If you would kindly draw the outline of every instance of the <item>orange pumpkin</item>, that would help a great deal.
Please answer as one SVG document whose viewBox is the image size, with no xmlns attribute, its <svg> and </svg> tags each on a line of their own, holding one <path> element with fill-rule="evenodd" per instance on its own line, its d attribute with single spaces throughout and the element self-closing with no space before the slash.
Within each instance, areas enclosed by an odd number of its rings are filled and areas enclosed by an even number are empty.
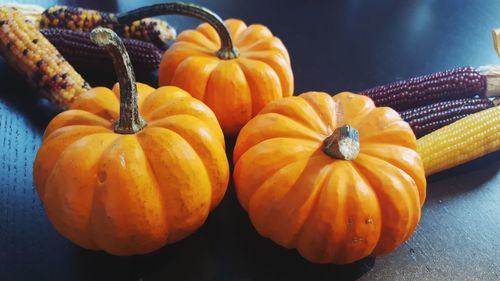
<svg viewBox="0 0 500 281">
<path fill-rule="evenodd" d="M 179 35 L 174 43 L 164 54 L 159 67 L 159 86 L 170 85 L 175 85 L 189 92 L 196 98 L 200 99 L 214 111 L 224 132 L 228 134 L 236 134 L 241 128 L 245 124 L 269 102 L 293 94 L 293 76 L 288 53 L 282 42 L 265 26 L 258 24 L 247 26 L 242 20 L 230 19 L 224 22 L 214 13 L 202 7 L 190 4 L 178 3 L 164 3 L 146 7 L 118 16 L 119 22 L 128 22 L 148 16 L 167 14 L 182 14 L 192 16 L 208 22 L 200 25 L 196 30 L 186 30 Z"/>
<path fill-rule="evenodd" d="M 401 119 L 397 112 L 387 107 L 376 107 L 370 98 L 356 94 L 344 92 L 332 97 L 325 93 L 310 92 L 294 97 L 290 97 L 275 101 L 269 104 L 240 131 L 234 151 L 235 170 L 234 178 L 238 199 L 260 234 L 287 248 L 296 248 L 307 260 L 318 263 L 349 263 L 371 255 L 381 255 L 389 253 L 410 237 L 420 218 L 421 208 L 425 200 L 426 182 L 422 161 L 416 151 L 416 139 L 409 125 Z"/>
<path fill-rule="evenodd" d="M 34 164 L 34 178 L 37 190 L 49 219 L 58 232 L 81 247 L 97 250 L 101 249 L 116 255 L 144 254 L 184 238 L 196 230 L 203 224 L 211 210 L 221 201 L 227 186 L 229 172 L 223 134 L 212 111 L 201 102 L 179 88 L 170 86 L 154 89 L 144 84 L 136 83 L 130 68 L 128 74 L 124 72 L 128 55 L 117 69 L 121 87 L 115 86 L 112 90 L 102 87 L 94 88 L 80 96 L 71 106 L 70 110 L 61 113 L 52 120 L 46 130 Z M 91 33 L 100 44 L 117 44 L 113 40 L 120 40 L 108 30 L 100 28 Z M 115 56 L 120 56 L 112 46 L 113 51 Z M 121 59 L 114 57 L 115 63 Z"/>
</svg>

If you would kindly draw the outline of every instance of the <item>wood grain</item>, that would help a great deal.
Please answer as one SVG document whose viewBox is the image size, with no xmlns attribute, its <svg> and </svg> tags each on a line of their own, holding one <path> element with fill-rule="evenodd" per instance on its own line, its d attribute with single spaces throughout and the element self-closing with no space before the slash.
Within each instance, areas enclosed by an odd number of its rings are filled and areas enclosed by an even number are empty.
<svg viewBox="0 0 500 281">
<path fill-rule="evenodd" d="M 4 62 L 0 59 L 0 280 L 232 280 L 236 281 L 269 280 L 500 280 L 500 153 L 496 153 L 429 178 L 427 199 L 419 226 L 410 240 L 388 256 L 371 258 L 345 266 L 309 264 L 293 250 L 284 249 L 258 235 L 236 200 L 232 184 L 220 207 L 213 212 L 204 226 L 188 239 L 145 256 L 122 258 L 78 248 L 57 234 L 48 221 L 33 186 L 32 166 L 45 126 L 58 111 L 39 98 Z M 474 1 L 404 1 L 394 0 L 372 1 L 326 1 L 309 4 L 299 1 L 234 0 L 222 1 L 201 0 L 193 2 L 210 7 L 224 18 L 237 17 L 251 23 L 264 23 L 283 40 L 291 55 L 296 83 L 296 94 L 308 90 L 320 90 L 335 93 L 342 90 L 357 90 L 401 79 L 466 65 L 478 66 L 498 62 L 491 40 L 490 29 L 499 25 L 498 16 L 500 2 L 494 0 Z M 60 1 L 38 0 L 20 2 L 41 4 L 47 6 L 60 3 L 98 8 L 109 11 L 121 11 L 156 1 Z M 196 26 L 200 22 L 180 17 L 167 17 L 178 30 Z M 92 85 L 112 85 L 116 78 L 97 76 L 87 71 L 85 77 Z M 227 140 L 229 160 L 234 140 Z M 154 86 L 155 76 L 147 81 Z"/>
</svg>

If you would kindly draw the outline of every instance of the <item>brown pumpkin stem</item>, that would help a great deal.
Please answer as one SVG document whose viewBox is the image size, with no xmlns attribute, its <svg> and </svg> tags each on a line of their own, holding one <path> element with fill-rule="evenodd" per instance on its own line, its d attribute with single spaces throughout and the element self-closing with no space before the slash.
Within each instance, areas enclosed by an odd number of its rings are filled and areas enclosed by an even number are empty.
<svg viewBox="0 0 500 281">
<path fill-rule="evenodd" d="M 335 129 L 333 133 L 328 137 L 324 141 L 324 146 L 323 151 L 328 155 L 337 159 L 346 160 L 351 160 L 351 161 L 356 159 L 360 151 L 359 134 L 357 130 L 349 125 L 345 125 Z"/>
<path fill-rule="evenodd" d="M 99 46 L 104 47 L 109 53 L 112 59 L 116 74 L 119 82 L 120 90 L 120 114 L 119 119 L 115 125 L 114 132 L 122 134 L 134 134 L 142 130 L 147 125 L 143 118 L 139 115 L 137 91 L 135 76 L 129 56 L 122 41 L 116 33 L 110 29 L 101 27 L 94 28 L 90 35 L 92 41 Z"/>
<path fill-rule="evenodd" d="M 221 40 L 221 47 L 217 54 L 218 57 L 226 60 L 238 57 L 239 53 L 238 49 L 234 45 L 229 31 L 223 20 L 218 15 L 206 8 L 193 4 L 178 2 L 174 2 L 170 3 L 165 3 L 155 4 L 139 8 L 125 13 L 117 14 L 116 19 L 120 24 L 125 24 L 148 17 L 164 15 L 184 15 L 199 19 L 211 25 L 217 32 Z"/>
</svg>

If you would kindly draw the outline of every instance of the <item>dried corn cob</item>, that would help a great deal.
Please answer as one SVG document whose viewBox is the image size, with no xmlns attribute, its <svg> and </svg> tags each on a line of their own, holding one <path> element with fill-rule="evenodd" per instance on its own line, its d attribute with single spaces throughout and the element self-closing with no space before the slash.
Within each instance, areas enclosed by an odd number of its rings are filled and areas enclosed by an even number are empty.
<svg viewBox="0 0 500 281">
<path fill-rule="evenodd" d="M 487 88 L 487 78 L 471 67 L 462 67 L 401 81 L 365 90 L 359 93 L 371 97 L 378 106 L 388 106 L 398 110 L 402 110 L 421 105 L 431 104 L 440 101 L 469 97 L 473 97 L 477 94 L 483 97 L 487 95 L 488 90 L 495 90 Z M 498 76 L 490 78 L 498 81 Z"/>
<path fill-rule="evenodd" d="M 39 30 L 61 53 L 69 62 L 77 68 L 99 70 L 106 70 L 113 71 L 113 65 L 110 57 L 106 49 L 98 46 L 91 41 L 89 32 L 76 32 L 68 29 L 53 28 Z M 135 70 L 139 72 L 150 72 L 158 68 L 162 55 L 162 51 L 151 43 L 133 39 L 122 39 Z"/>
<path fill-rule="evenodd" d="M 475 99 L 475 97 L 455 100 L 445 101 L 401 111 L 400 114 L 403 119 L 408 122 L 417 137 L 420 137 L 464 117 L 488 108 L 493 107 L 493 102 L 486 98 Z"/>
<path fill-rule="evenodd" d="M 49 8 L 42 13 L 40 25 L 41 28 L 61 28 L 70 29 L 74 31 L 89 32 L 97 26 L 103 26 L 111 29 L 121 36 L 127 38 L 133 38 L 150 42 L 162 48 L 171 41 L 175 39 L 176 33 L 175 29 L 166 22 L 158 19 L 148 18 L 133 22 L 129 25 L 121 25 L 117 22 L 115 14 L 103 12 L 95 10 L 64 6 L 54 6 Z"/>
<path fill-rule="evenodd" d="M 459 120 L 449 125 L 435 131 L 417 140 L 417 150 L 421 156 L 427 176 L 435 173 L 458 165 L 477 158 L 500 149 L 500 107 L 494 107 L 473 114 Z"/>
<path fill-rule="evenodd" d="M 6 4 L 2 4 L 1 7 L 11 8 L 15 8 L 19 12 L 29 21 L 33 24 L 37 26 L 39 25 L 41 17 L 41 15 L 44 10 L 43 6 L 28 4 L 12 3 L 8 3 Z"/>
<path fill-rule="evenodd" d="M 39 32 L 37 28 L 26 20 L 21 13 L 12 8 L 0 7 L 0 49 L 5 59 L 34 86 L 38 88 L 43 92 L 55 103 L 63 108 L 67 108 L 77 96 L 90 88 L 89 86 L 83 79 L 63 57 L 59 53 L 53 45 Z"/>
</svg>

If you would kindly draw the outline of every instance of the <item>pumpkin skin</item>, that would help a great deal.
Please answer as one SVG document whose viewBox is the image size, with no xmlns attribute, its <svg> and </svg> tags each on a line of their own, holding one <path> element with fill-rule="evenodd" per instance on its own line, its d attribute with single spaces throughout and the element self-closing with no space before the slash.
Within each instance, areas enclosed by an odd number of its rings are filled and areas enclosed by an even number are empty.
<svg viewBox="0 0 500 281">
<path fill-rule="evenodd" d="M 201 100 L 214 111 L 225 134 L 234 135 L 256 114 L 270 101 L 293 95 L 293 77 L 288 52 L 280 39 L 274 37 L 267 27 L 257 24 L 247 26 L 243 21 L 235 19 L 229 19 L 224 22 L 229 29 L 234 45 L 238 48 L 240 55 L 235 59 L 220 59 L 216 54 L 221 45 L 219 36 L 213 27 L 206 23 L 199 25 L 197 29 L 184 31 L 177 38 L 175 43 L 164 53 L 159 68 L 159 85 L 175 85 L 189 92 L 194 97 Z"/>
<path fill-rule="evenodd" d="M 83 248 L 105 251 L 115 255 L 145 254 L 163 246 L 183 239 L 201 226 L 211 210 L 219 204 L 227 187 L 229 173 L 223 134 L 212 111 L 206 106 L 179 88 L 170 86 L 154 89 L 144 84 L 137 83 L 139 111 L 148 124 L 143 130 L 135 134 L 118 134 L 113 131 L 113 126 L 119 115 L 119 89 L 117 85 L 112 90 L 100 87 L 88 91 L 72 104 L 70 110 L 63 112 L 54 118 L 48 126 L 34 164 L 34 179 L 37 190 L 49 219 L 59 233 Z"/>
<path fill-rule="evenodd" d="M 389 253 L 410 237 L 420 218 L 421 208 L 425 200 L 426 182 L 422 161 L 416 151 L 416 139 L 409 125 L 401 119 L 397 112 L 387 107 L 376 107 L 370 98 L 356 94 L 344 92 L 332 97 L 325 93 L 310 92 L 294 97 L 290 97 L 275 101 L 269 104 L 240 131 L 234 151 L 234 178 L 238 200 L 247 212 L 257 231 L 262 235 L 287 248 L 296 248 L 303 257 L 312 262 L 341 264 L 353 262 L 370 255 L 381 255 Z M 359 131 L 360 152 L 356 159 L 352 161 L 334 159 L 323 152 L 323 142 L 336 128 L 348 124 Z"/>
</svg>

